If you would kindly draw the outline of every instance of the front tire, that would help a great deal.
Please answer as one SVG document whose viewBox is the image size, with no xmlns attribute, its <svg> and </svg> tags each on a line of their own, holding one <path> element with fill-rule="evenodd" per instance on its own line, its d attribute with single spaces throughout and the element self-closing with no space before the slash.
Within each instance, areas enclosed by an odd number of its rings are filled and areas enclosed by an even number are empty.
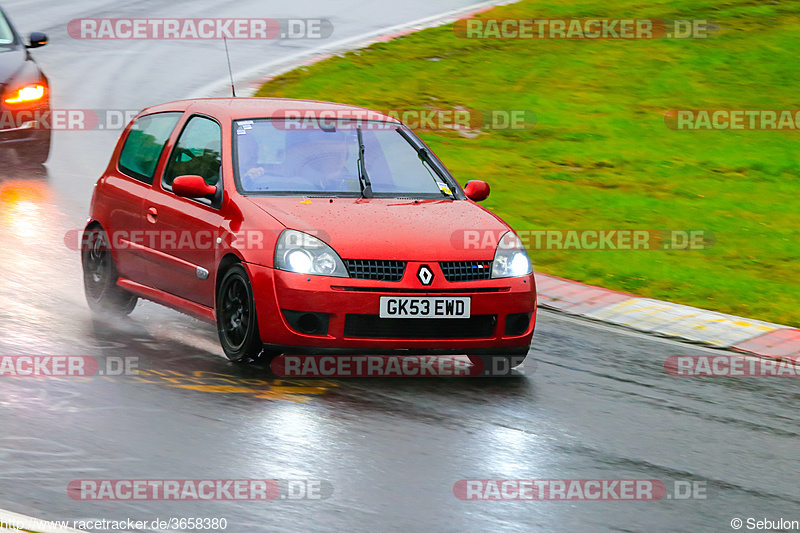
<svg viewBox="0 0 800 533">
<path fill-rule="evenodd" d="M 110 314 L 116 316 L 126 316 L 132 312 L 138 301 L 138 297 L 118 287 L 117 282 L 119 276 L 113 261 L 107 236 L 103 229 L 98 226 L 84 231 L 82 251 L 82 261 L 85 295 L 90 309 L 97 314 Z"/>
<path fill-rule="evenodd" d="M 263 349 L 263 345 L 258 330 L 258 323 L 253 292 L 251 284 L 245 268 L 240 264 L 236 264 L 229 268 L 223 277 L 218 290 L 216 314 L 219 339 L 226 356 L 232 361 L 257 360 Z"/>
</svg>

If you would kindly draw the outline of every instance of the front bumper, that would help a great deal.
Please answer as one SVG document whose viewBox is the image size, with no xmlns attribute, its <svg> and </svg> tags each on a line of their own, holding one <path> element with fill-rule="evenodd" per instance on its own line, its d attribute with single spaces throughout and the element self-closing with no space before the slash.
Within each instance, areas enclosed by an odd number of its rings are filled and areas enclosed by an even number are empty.
<svg viewBox="0 0 800 533">
<path fill-rule="evenodd" d="M 30 141 L 36 140 L 41 134 L 36 122 L 23 123 L 20 127 L 4 129 L 0 129 L 0 144 L 7 144 Z"/>
<path fill-rule="evenodd" d="M 420 263 L 410 262 L 400 283 L 296 274 L 252 264 L 246 264 L 253 287 L 262 341 L 285 351 L 297 350 L 306 353 L 352 353 L 356 352 L 383 353 L 419 353 L 500 355 L 526 353 L 531 342 L 536 318 L 536 294 L 533 276 L 491 280 L 447 283 L 437 262 L 426 262 L 434 271 L 434 281 L 430 287 L 423 287 L 413 274 Z M 381 296 L 466 296 L 471 298 L 471 317 L 482 317 L 474 323 L 481 329 L 472 330 L 452 321 L 470 319 L 410 319 L 389 330 L 400 334 L 394 338 L 383 331 L 380 338 L 353 333 L 375 329 L 359 330 L 353 327 L 353 316 L 365 317 L 373 325 L 387 319 L 378 319 Z M 323 314 L 327 316 L 327 335 L 310 335 L 299 332 L 289 324 L 285 310 Z M 509 315 L 517 315 L 528 313 L 531 320 L 521 334 L 507 334 L 506 322 Z M 443 328 L 458 326 L 466 332 L 464 337 L 453 336 L 452 331 L 442 333 L 446 338 L 433 338 L 439 325 Z M 425 331 L 426 338 L 413 338 L 417 331 Z"/>
<path fill-rule="evenodd" d="M 0 104 L 0 144 L 8 144 L 21 143 L 40 140 L 44 136 L 48 134 L 49 125 L 47 119 L 50 109 L 48 104 L 39 104 L 28 108 L 10 109 Z"/>
</svg>

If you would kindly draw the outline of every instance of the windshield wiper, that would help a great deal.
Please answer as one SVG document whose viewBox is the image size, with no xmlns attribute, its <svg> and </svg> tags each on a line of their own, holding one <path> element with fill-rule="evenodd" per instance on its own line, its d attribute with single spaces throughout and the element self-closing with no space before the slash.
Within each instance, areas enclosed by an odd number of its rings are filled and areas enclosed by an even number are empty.
<svg viewBox="0 0 800 533">
<path fill-rule="evenodd" d="M 359 146 L 358 173 L 362 198 L 373 198 L 373 193 L 370 180 L 367 171 L 365 161 L 365 147 L 363 139 L 362 129 L 359 125 L 357 128 L 357 134 Z"/>
<path fill-rule="evenodd" d="M 447 178 L 435 162 L 430 151 L 423 146 L 419 146 L 414 143 L 412 137 L 400 128 L 396 128 L 396 130 L 412 147 L 416 151 L 419 158 L 426 168 L 433 179 L 442 186 L 447 187 L 448 180 Z M 448 191 L 442 190 L 441 192 L 446 195 L 455 198 L 455 195 L 448 186 Z M 439 180 L 432 174 L 435 173 L 439 178 Z"/>
</svg>

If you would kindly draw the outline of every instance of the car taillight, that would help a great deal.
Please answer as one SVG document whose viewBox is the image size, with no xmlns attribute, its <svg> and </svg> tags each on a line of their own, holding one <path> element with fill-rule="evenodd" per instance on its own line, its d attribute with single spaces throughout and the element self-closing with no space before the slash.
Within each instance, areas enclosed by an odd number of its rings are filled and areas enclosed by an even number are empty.
<svg viewBox="0 0 800 533">
<path fill-rule="evenodd" d="M 34 84 L 32 85 L 28 85 L 20 88 L 7 94 L 4 99 L 5 103 L 10 104 L 15 104 L 38 101 L 45 97 L 46 91 L 46 86 L 39 84 Z"/>
</svg>

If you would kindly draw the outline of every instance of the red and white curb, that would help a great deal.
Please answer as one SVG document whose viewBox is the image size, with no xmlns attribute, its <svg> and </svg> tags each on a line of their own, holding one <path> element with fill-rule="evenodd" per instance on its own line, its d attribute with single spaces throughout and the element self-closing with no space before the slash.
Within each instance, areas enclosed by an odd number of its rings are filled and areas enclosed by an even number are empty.
<svg viewBox="0 0 800 533">
<path fill-rule="evenodd" d="M 652 299 L 638 297 L 634 295 L 583 284 L 549 275 L 537 273 L 536 278 L 539 306 L 608 323 L 624 326 L 651 334 L 769 357 L 800 356 L 800 330 L 784 326 Z"/>
<path fill-rule="evenodd" d="M 514 3 L 519 0 L 501 0 L 499 1 L 486 1 L 462 8 L 361 34 L 317 47 L 278 59 L 265 62 L 234 74 L 234 83 L 237 88 L 237 94 L 244 96 L 253 96 L 261 86 L 274 77 L 299 67 L 307 66 L 330 57 L 366 47 L 377 42 L 384 42 L 428 28 L 439 26 L 489 10 L 495 7 Z M 206 85 L 191 93 L 186 99 L 226 96 L 230 96 L 230 77 L 224 77 Z"/>
</svg>

